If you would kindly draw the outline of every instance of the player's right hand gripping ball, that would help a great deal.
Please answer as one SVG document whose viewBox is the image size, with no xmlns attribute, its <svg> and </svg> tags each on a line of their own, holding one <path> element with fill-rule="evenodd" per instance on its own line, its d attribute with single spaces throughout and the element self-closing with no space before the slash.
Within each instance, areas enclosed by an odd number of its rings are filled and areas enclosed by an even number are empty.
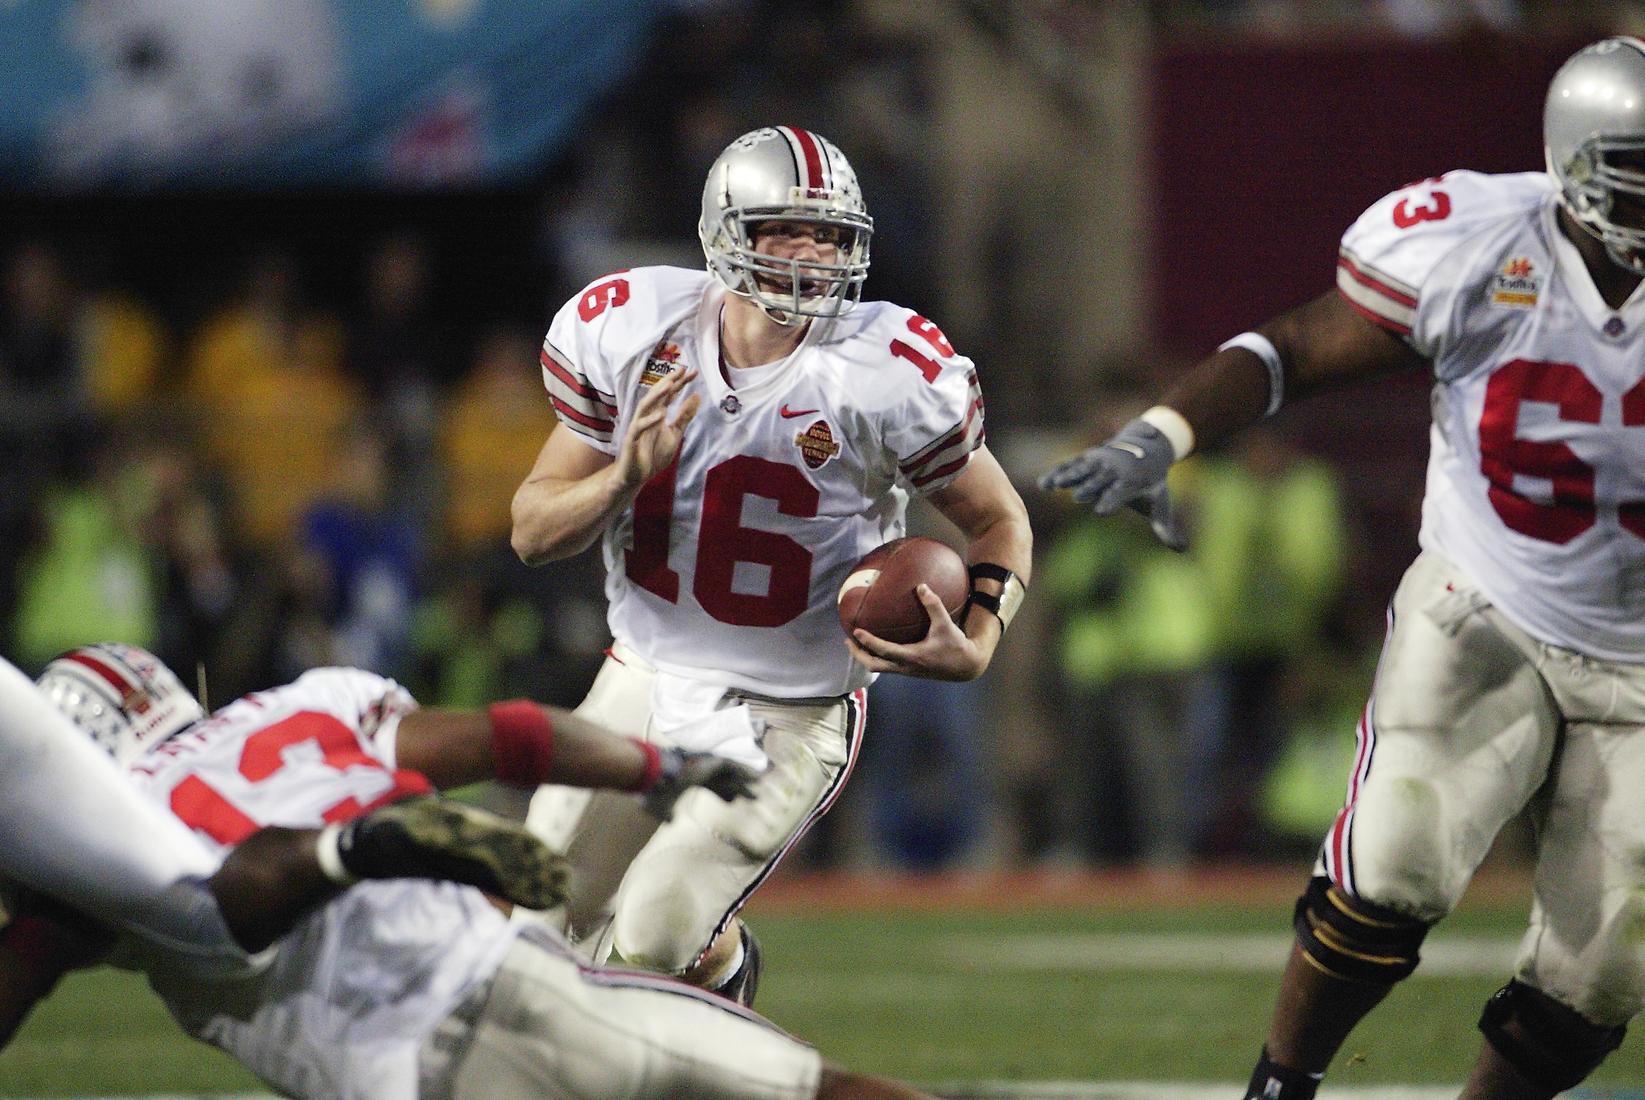
<svg viewBox="0 0 1645 1100">
<path fill-rule="evenodd" d="M 838 610 L 841 623 L 848 636 L 858 627 L 884 640 L 901 644 L 918 642 L 926 636 L 931 618 L 914 591 L 920 583 L 928 584 L 957 620 L 969 598 L 970 582 L 967 567 L 958 553 L 942 542 L 925 537 L 908 537 L 888 542 L 870 551 L 855 565 L 838 592 Z"/>
</svg>

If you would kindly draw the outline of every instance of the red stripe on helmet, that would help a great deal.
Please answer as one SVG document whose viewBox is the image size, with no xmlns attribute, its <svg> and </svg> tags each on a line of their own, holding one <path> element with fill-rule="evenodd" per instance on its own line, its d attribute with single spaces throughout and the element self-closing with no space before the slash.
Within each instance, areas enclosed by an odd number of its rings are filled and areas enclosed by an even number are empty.
<svg viewBox="0 0 1645 1100">
<path fill-rule="evenodd" d="M 799 145 L 804 159 L 807 176 L 806 186 L 810 190 L 819 190 L 824 189 L 822 152 L 816 138 L 808 131 L 799 128 L 783 127 Z"/>
<path fill-rule="evenodd" d="M 81 665 L 92 670 L 113 687 L 117 696 L 123 700 L 128 696 L 141 689 L 141 684 L 127 679 L 112 667 L 81 652 L 75 651 L 64 655 L 61 659 Z"/>
</svg>

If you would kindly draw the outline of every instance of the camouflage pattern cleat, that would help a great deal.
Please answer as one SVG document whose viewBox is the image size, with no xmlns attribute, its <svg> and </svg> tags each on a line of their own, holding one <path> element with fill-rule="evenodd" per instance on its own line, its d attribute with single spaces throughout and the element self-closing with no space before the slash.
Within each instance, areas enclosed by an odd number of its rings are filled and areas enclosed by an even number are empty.
<svg viewBox="0 0 1645 1100">
<path fill-rule="evenodd" d="M 519 824 L 464 803 L 433 797 L 417 797 L 391 804 L 343 825 L 337 837 L 337 853 L 345 871 L 359 879 L 424 878 L 463 883 L 530 909 L 550 909 L 564 902 L 569 885 L 568 861 Z"/>
</svg>

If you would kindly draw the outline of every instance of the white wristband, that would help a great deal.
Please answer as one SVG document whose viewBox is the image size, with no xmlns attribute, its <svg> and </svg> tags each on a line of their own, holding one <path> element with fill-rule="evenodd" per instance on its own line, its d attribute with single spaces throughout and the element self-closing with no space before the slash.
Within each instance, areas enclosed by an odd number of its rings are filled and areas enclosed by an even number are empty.
<svg viewBox="0 0 1645 1100">
<path fill-rule="evenodd" d="M 1220 344 L 1217 351 L 1239 348 L 1255 354 L 1264 364 L 1268 372 L 1270 389 L 1268 405 L 1263 417 L 1271 416 L 1281 407 L 1284 397 L 1284 366 L 1277 349 L 1268 338 L 1254 331 L 1246 331 Z"/>
<path fill-rule="evenodd" d="M 337 824 L 328 824 L 321 832 L 317 840 L 315 853 L 319 867 L 327 879 L 336 884 L 346 886 L 354 884 L 359 880 L 345 868 L 342 862 L 338 846 L 342 826 Z"/>
<path fill-rule="evenodd" d="M 1138 418 L 1154 427 L 1164 435 L 1172 447 L 1174 461 L 1179 461 L 1192 452 L 1195 440 L 1193 428 L 1177 410 L 1163 405 L 1157 405 L 1141 413 Z"/>
</svg>

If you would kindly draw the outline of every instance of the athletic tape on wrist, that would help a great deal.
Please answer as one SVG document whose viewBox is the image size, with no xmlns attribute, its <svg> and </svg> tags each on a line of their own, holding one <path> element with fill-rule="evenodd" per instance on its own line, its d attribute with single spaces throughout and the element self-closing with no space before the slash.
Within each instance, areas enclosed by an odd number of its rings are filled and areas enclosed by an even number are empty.
<svg viewBox="0 0 1645 1100">
<path fill-rule="evenodd" d="M 548 781 L 554 754 L 553 727 L 543 707 L 535 702 L 521 699 L 492 704 L 487 711 L 492 729 L 492 747 L 494 774 L 497 779 L 510 785 L 534 787 Z"/>
<path fill-rule="evenodd" d="M 972 588 L 968 598 L 967 613 L 972 606 L 980 607 L 994 615 L 1000 621 L 1002 631 L 1009 627 L 1026 594 L 1026 590 L 1020 578 L 1013 571 L 994 563 L 983 562 L 970 566 L 969 572 Z M 978 579 L 989 579 L 1002 584 L 1002 592 L 997 595 L 977 590 L 975 584 Z"/>
<path fill-rule="evenodd" d="M 1218 346 L 1218 351 L 1239 348 L 1250 352 L 1262 360 L 1268 372 L 1270 389 L 1268 404 L 1263 417 L 1271 416 L 1281 407 L 1284 397 L 1284 366 L 1277 349 L 1268 338 L 1253 330 L 1238 334 Z"/>
<path fill-rule="evenodd" d="M 1179 461 L 1192 452 L 1195 444 L 1195 434 L 1193 428 L 1182 414 L 1169 406 L 1156 405 L 1143 412 L 1138 418 L 1159 430 L 1167 439 L 1173 449 L 1173 461 Z"/>
</svg>

